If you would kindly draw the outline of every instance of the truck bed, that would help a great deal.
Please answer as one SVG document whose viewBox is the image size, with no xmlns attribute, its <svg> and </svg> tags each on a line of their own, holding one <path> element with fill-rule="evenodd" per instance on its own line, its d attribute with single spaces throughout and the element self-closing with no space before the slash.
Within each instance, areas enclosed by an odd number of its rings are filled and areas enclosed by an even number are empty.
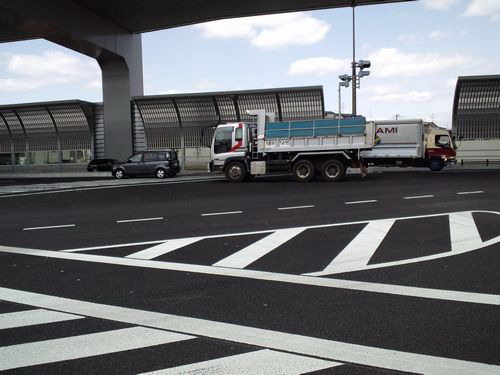
<svg viewBox="0 0 500 375">
<path fill-rule="evenodd" d="M 357 149 L 372 149 L 374 141 L 374 127 L 373 123 L 367 123 L 364 117 L 356 117 L 345 119 L 325 119 L 305 121 L 272 122 L 266 124 L 264 142 L 262 150 L 264 152 L 330 151 L 334 150 Z"/>
</svg>

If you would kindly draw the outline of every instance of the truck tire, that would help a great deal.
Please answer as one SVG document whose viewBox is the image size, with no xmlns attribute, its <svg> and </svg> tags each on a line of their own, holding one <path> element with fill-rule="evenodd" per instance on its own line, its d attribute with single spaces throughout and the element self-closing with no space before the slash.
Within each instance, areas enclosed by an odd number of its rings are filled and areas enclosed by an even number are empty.
<svg viewBox="0 0 500 375">
<path fill-rule="evenodd" d="M 444 163 L 442 159 L 434 158 L 429 162 L 429 167 L 431 171 L 441 171 L 444 167 Z"/>
<path fill-rule="evenodd" d="M 327 181 L 332 182 L 340 180 L 344 177 L 346 170 L 344 163 L 336 159 L 332 159 L 325 162 L 322 167 L 322 172 L 321 170 L 323 180 Z"/>
<path fill-rule="evenodd" d="M 230 182 L 240 182 L 244 181 L 247 175 L 246 167 L 245 166 L 242 162 L 241 162 L 236 161 L 228 163 L 228 164 L 225 169 L 225 176 L 227 181 Z"/>
<path fill-rule="evenodd" d="M 308 182 L 312 180 L 315 176 L 315 169 L 313 163 L 308 160 L 299 160 L 294 164 L 292 173 L 295 181 L 300 182 Z"/>
</svg>

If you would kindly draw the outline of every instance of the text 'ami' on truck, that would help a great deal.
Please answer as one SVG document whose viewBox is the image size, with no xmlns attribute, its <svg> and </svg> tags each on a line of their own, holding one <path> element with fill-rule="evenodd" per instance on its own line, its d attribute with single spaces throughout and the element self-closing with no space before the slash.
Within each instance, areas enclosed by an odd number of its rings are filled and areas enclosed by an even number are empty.
<svg viewBox="0 0 500 375">
<path fill-rule="evenodd" d="M 294 121 L 274 121 L 274 114 L 259 110 L 253 110 L 247 112 L 257 120 L 253 123 L 238 122 L 217 125 L 211 145 L 211 159 L 209 166 L 210 172 L 223 172 L 229 182 L 241 182 L 252 176 L 289 173 L 298 182 L 308 182 L 318 175 L 327 181 L 338 181 L 344 177 L 348 168 L 360 168 L 360 160 L 369 165 L 415 166 L 428 167 L 434 171 L 439 171 L 446 165 L 456 163 L 456 150 L 450 131 L 416 120 L 367 122 L 364 117 Z"/>
</svg>

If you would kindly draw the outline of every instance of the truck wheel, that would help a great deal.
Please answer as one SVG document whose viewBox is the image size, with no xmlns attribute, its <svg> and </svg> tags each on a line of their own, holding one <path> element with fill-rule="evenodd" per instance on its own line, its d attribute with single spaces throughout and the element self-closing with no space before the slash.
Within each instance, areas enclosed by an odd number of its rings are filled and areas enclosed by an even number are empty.
<svg viewBox="0 0 500 375">
<path fill-rule="evenodd" d="M 228 182 L 241 182 L 245 180 L 247 173 L 246 169 L 244 164 L 240 162 L 231 162 L 226 166 L 225 171 L 225 176 Z"/>
<path fill-rule="evenodd" d="M 432 170 L 430 171 L 440 171 L 443 169 L 444 165 L 442 159 L 440 159 L 434 158 L 433 160 L 432 158 L 429 164 L 429 168 Z"/>
<path fill-rule="evenodd" d="M 308 182 L 312 180 L 314 178 L 315 174 L 315 169 L 313 163 L 308 160 L 299 160 L 299 161 L 295 163 L 293 169 L 292 173 L 295 180 L 295 181 L 300 182 Z"/>
<path fill-rule="evenodd" d="M 322 167 L 322 178 L 326 181 L 332 182 L 337 181 L 343 178 L 345 174 L 345 165 L 340 161 L 336 159 L 332 159 L 325 162 Z"/>
</svg>

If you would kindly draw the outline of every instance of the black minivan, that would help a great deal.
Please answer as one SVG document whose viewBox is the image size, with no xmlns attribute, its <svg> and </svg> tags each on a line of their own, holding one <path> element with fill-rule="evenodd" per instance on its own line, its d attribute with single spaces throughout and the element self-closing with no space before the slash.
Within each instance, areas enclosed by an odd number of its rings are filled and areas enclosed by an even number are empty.
<svg viewBox="0 0 500 375">
<path fill-rule="evenodd" d="M 173 177 L 180 171 L 180 167 L 176 151 L 169 149 L 159 151 L 155 150 L 149 151 L 142 151 L 133 155 L 123 162 L 118 163 L 114 165 L 112 173 L 115 178 L 120 179 L 126 176 L 155 176 L 160 179 L 168 176 Z"/>
<path fill-rule="evenodd" d="M 98 171 L 112 171 L 113 169 L 113 165 L 119 162 L 118 160 L 112 159 L 93 159 L 88 163 L 87 167 L 87 171 L 91 172 Z"/>
</svg>

